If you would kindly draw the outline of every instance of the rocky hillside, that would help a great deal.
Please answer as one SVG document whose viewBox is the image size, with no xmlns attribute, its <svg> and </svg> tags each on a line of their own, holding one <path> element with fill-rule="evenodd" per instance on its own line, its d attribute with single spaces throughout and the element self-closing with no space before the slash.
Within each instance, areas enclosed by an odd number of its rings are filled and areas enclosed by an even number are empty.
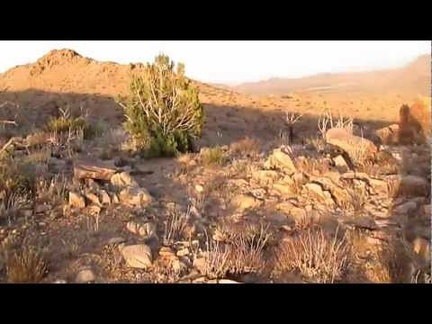
<svg viewBox="0 0 432 324">
<path fill-rule="evenodd" d="M 145 159 L 128 151 L 128 135 L 117 121 L 123 116 L 114 98 L 127 92 L 129 74 L 142 66 L 99 62 L 83 57 L 70 50 L 51 51 L 35 63 L 13 68 L 0 76 L 0 118 L 18 122 L 3 125 L 0 132 L 0 282 L 86 283 L 90 282 L 173 283 L 234 283 L 239 282 L 334 283 L 431 282 L 431 214 L 430 129 L 430 100 L 412 105 L 406 97 L 396 95 L 355 97 L 343 93 L 333 102 L 325 96 L 294 94 L 286 98 L 242 95 L 232 91 L 198 83 L 205 106 L 206 124 L 200 150 L 173 158 Z M 59 116 L 59 108 L 89 109 L 90 115 L 77 119 L 66 115 L 47 124 L 47 118 Z M 322 107 L 335 110 L 334 117 L 320 115 Z M 286 122 L 286 112 L 297 121 L 291 125 Z M 336 114 L 336 110 L 345 114 L 345 118 Z"/>
</svg>

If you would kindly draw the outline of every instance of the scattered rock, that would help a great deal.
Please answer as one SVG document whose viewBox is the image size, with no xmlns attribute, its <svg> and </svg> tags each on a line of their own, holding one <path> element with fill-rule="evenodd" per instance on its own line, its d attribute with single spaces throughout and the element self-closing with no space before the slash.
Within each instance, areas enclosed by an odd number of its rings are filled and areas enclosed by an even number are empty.
<svg viewBox="0 0 432 324">
<path fill-rule="evenodd" d="M 431 260 L 431 256 L 430 241 L 420 237 L 417 237 L 413 242 L 413 251 L 422 258 L 425 262 L 425 263 L 430 264 Z"/>
<path fill-rule="evenodd" d="M 119 197 L 120 201 L 120 202 L 124 204 L 138 207 L 142 207 L 151 203 L 153 200 L 152 196 L 149 193 L 145 188 L 133 187 L 128 187 L 120 191 Z"/>
<path fill-rule="evenodd" d="M 77 275 L 75 281 L 79 283 L 90 283 L 95 281 L 96 280 L 96 276 L 92 270 L 90 269 L 83 269 L 85 270 L 81 270 Z"/>
<path fill-rule="evenodd" d="M 103 205 L 110 205 L 111 203 L 111 199 L 107 192 L 105 190 L 101 190 L 100 193 L 101 197 L 101 201 Z"/>
<path fill-rule="evenodd" d="M 152 263 L 152 256 L 150 247 L 146 245 L 142 244 L 138 244 L 136 245 L 126 246 L 120 249 L 120 251 L 128 266 L 135 268 L 144 269 L 151 267 Z"/>
<path fill-rule="evenodd" d="M 201 185 L 197 184 L 195 187 L 195 190 L 199 193 L 200 193 L 204 192 L 204 187 Z"/>
<path fill-rule="evenodd" d="M 431 110 L 430 99 L 423 101 L 419 101 L 410 107 L 408 105 L 404 105 L 400 108 L 399 133 L 399 144 L 411 144 L 415 143 L 420 144 L 426 142 L 426 138 L 430 133 L 430 120 Z"/>
<path fill-rule="evenodd" d="M 279 174 L 276 171 L 272 170 L 259 170 L 254 172 L 253 171 L 252 177 L 261 185 L 267 185 L 272 183 L 278 179 L 279 178 Z"/>
<path fill-rule="evenodd" d="M 172 259 L 171 263 L 171 267 L 175 273 L 180 274 L 186 272 L 188 268 L 188 266 L 183 262 L 177 258 L 173 259 Z"/>
<path fill-rule="evenodd" d="M 74 166 L 74 177 L 78 179 L 84 179 L 88 178 L 102 180 L 109 181 L 116 172 L 115 168 L 109 165 L 103 163 L 99 161 L 75 161 Z"/>
<path fill-rule="evenodd" d="M 275 191 L 281 195 L 286 196 L 292 196 L 297 194 L 297 193 L 293 191 L 292 183 L 294 183 L 289 179 L 281 179 L 272 185 L 272 187 Z"/>
<path fill-rule="evenodd" d="M 75 192 L 70 191 L 72 192 L 69 192 L 69 205 L 72 207 L 81 209 L 86 207 L 84 206 L 86 206 L 84 197 L 80 194 Z"/>
<path fill-rule="evenodd" d="M 338 155 L 337 157 L 333 158 L 333 162 L 334 162 L 336 167 L 342 172 L 346 172 L 349 171 L 349 167 L 345 159 L 342 155 Z"/>
<path fill-rule="evenodd" d="M 394 124 L 387 127 L 382 128 L 375 131 L 375 133 L 378 137 L 380 140 L 382 144 L 389 145 L 393 145 L 398 143 L 399 135 L 399 126 L 398 124 Z"/>
<path fill-rule="evenodd" d="M 289 174 L 294 174 L 297 170 L 296 166 L 294 162 L 294 158 L 292 157 L 292 153 L 288 147 L 286 148 L 282 147 L 274 150 L 265 163 L 264 166 L 265 169 L 277 169 L 285 172 Z"/>
<path fill-rule="evenodd" d="M 251 209 L 255 208 L 261 205 L 261 202 L 253 197 L 248 195 L 238 195 L 233 198 L 232 199 L 230 203 L 232 207 L 236 209 L 236 211 L 241 212 Z"/>
<path fill-rule="evenodd" d="M 386 193 L 387 195 L 388 188 L 387 181 L 381 180 L 382 179 L 369 178 L 369 184 L 375 193 Z"/>
<path fill-rule="evenodd" d="M 319 183 L 323 190 L 327 191 L 333 196 L 336 201 L 334 202 L 340 205 L 349 199 L 349 197 L 348 193 L 345 188 L 338 185 L 330 179 L 326 177 L 312 177 L 309 179 L 315 183 Z"/>
<path fill-rule="evenodd" d="M 142 224 L 132 221 L 131 221 L 127 223 L 127 230 L 128 230 L 132 233 L 148 239 L 149 238 L 156 236 L 156 224 L 148 222 L 149 223 Z"/>
<path fill-rule="evenodd" d="M 190 253 L 190 252 L 188 248 L 184 248 L 182 249 L 178 251 L 177 251 L 176 255 L 180 257 L 184 256 L 188 256 Z"/>
<path fill-rule="evenodd" d="M 100 201 L 98 196 L 95 194 L 91 192 L 86 192 L 85 195 L 86 198 L 92 203 L 98 206 L 100 206 L 102 205 Z"/>
<path fill-rule="evenodd" d="M 312 194 L 319 198 L 321 198 L 326 204 L 330 205 L 334 205 L 334 202 L 329 192 L 323 190 L 322 186 L 316 183 L 306 183 L 304 187 Z"/>
<path fill-rule="evenodd" d="M 88 179 L 85 179 L 86 186 L 91 190 L 89 191 L 98 192 L 100 189 L 100 187 L 98 183 L 94 180 L 90 178 L 86 178 Z"/>
<path fill-rule="evenodd" d="M 379 151 L 373 142 L 367 139 L 351 134 L 348 130 L 340 128 L 330 128 L 326 133 L 326 139 L 327 143 L 336 146 L 345 151 L 354 162 L 358 162 L 364 159 L 371 157 Z"/>
<path fill-rule="evenodd" d="M 193 261 L 193 267 L 197 269 L 200 273 L 205 275 L 206 273 L 207 266 L 207 262 L 206 258 L 202 257 L 200 258 L 195 258 Z"/>
<path fill-rule="evenodd" d="M 130 174 L 126 172 L 120 172 L 122 173 L 117 173 L 112 176 L 110 180 L 111 184 L 119 188 L 130 187 L 139 187 L 138 183 L 134 180 Z"/>
<path fill-rule="evenodd" d="M 113 193 L 112 196 L 112 202 L 115 204 L 120 204 L 120 200 L 117 194 Z"/>
</svg>

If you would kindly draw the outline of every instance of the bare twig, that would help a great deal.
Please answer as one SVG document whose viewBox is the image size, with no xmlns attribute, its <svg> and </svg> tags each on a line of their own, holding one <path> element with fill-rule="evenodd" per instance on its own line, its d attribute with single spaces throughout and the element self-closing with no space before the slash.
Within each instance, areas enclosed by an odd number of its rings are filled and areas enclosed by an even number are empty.
<svg viewBox="0 0 432 324">
<path fill-rule="evenodd" d="M 286 112 L 285 121 L 287 125 L 293 125 L 303 116 L 302 114 Z"/>
</svg>

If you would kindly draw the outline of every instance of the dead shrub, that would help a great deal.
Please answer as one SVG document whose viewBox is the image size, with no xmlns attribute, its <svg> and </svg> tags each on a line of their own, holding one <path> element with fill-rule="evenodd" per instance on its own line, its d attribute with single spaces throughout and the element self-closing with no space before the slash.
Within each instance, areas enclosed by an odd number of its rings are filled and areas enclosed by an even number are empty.
<svg viewBox="0 0 432 324">
<path fill-rule="evenodd" d="M 168 215 L 166 220 L 164 223 L 165 226 L 164 231 L 163 241 L 164 245 L 170 245 L 178 241 L 183 240 L 185 235 L 185 231 L 188 225 L 189 215 L 187 214 L 191 211 L 188 209 L 185 213 L 176 205 L 169 205 L 168 208 Z"/>
<path fill-rule="evenodd" d="M 206 276 L 210 278 L 223 278 L 228 274 L 235 275 L 251 273 L 258 273 L 265 267 L 266 263 L 263 253 L 266 246 L 271 236 L 268 225 L 260 224 L 250 224 L 227 222 L 221 222 L 216 230 L 216 235 L 215 240 L 207 240 L 206 253 Z"/>
<path fill-rule="evenodd" d="M 221 166 L 224 165 L 227 160 L 227 157 L 225 152 L 221 147 L 217 146 L 216 147 L 210 148 L 203 148 L 200 153 L 200 158 L 202 162 L 205 166 L 210 166 L 217 165 Z"/>
<path fill-rule="evenodd" d="M 260 150 L 260 143 L 255 139 L 253 139 L 248 137 L 246 138 L 241 140 L 233 143 L 231 144 L 230 149 L 233 155 L 237 157 L 246 158 L 255 160 L 259 158 Z"/>
<path fill-rule="evenodd" d="M 305 281 L 313 283 L 332 283 L 341 281 L 349 265 L 350 257 L 350 248 L 344 236 L 340 239 L 336 233 L 332 238 L 319 227 L 313 227 L 299 232 L 288 240 L 283 242 L 276 251 L 274 271 L 278 273 L 295 272 L 299 273 Z"/>
<path fill-rule="evenodd" d="M 14 252 L 6 258 L 6 274 L 7 282 L 14 283 L 36 283 L 41 281 L 45 275 L 47 271 L 47 266 L 43 258 L 37 248 L 30 246 L 25 246 Z"/>
</svg>

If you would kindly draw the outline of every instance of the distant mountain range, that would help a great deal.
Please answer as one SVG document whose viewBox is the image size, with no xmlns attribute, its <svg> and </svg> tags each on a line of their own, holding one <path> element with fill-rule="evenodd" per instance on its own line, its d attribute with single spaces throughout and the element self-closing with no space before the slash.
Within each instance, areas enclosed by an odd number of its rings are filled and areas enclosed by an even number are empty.
<svg viewBox="0 0 432 324">
<path fill-rule="evenodd" d="M 416 93 L 423 95 L 430 95 L 431 89 L 431 56 L 427 54 L 418 57 L 417 59 L 403 67 L 392 69 L 362 72 L 330 73 L 319 74 L 301 78 L 274 78 L 267 80 L 256 82 L 244 83 L 230 88 L 234 90 L 245 93 L 259 95 L 284 95 L 293 92 L 338 92 L 342 91 L 347 92 L 369 92 L 400 91 Z"/>
</svg>

